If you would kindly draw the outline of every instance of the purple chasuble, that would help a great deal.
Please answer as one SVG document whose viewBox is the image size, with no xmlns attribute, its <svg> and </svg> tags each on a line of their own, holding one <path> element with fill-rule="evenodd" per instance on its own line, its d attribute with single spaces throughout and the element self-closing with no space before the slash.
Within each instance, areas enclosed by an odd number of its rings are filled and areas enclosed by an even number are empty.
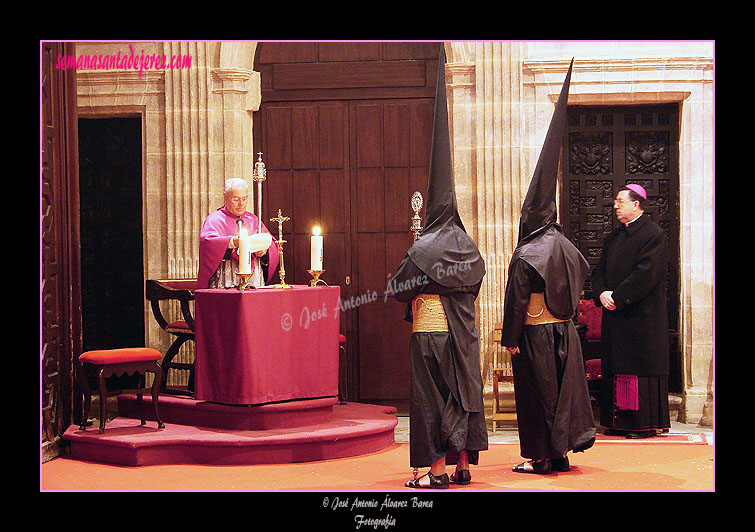
<svg viewBox="0 0 755 532">
<path fill-rule="evenodd" d="M 205 220 L 200 233 L 199 262 L 199 270 L 197 278 L 197 288 L 208 288 L 210 279 L 218 268 L 228 248 L 229 240 L 238 234 L 237 220 L 240 218 L 229 212 L 226 207 L 222 207 L 209 215 Z M 268 250 L 269 258 L 268 277 L 265 281 L 269 283 L 278 267 L 279 259 L 279 249 L 273 236 L 273 243 Z M 245 212 L 241 217 L 249 234 L 257 233 L 258 221 L 257 216 L 249 212 Z M 263 222 L 262 227 L 263 232 L 270 233 Z M 252 268 L 256 267 L 253 260 Z"/>
</svg>

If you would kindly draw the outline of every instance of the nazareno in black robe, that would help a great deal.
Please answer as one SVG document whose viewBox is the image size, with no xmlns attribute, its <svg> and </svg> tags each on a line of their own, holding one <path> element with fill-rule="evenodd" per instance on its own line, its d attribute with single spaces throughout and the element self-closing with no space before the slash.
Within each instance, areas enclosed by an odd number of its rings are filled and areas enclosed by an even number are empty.
<svg viewBox="0 0 755 532">
<path fill-rule="evenodd" d="M 504 316 L 501 345 L 509 347 L 519 346 L 520 353 L 511 355 L 521 456 L 532 459 L 563 459 L 568 451 L 580 452 L 592 447 L 596 434 L 578 333 L 572 320 L 589 266 L 574 245 L 563 235 L 559 226 L 553 223 L 530 235 L 518 245 L 510 262 L 504 304 Z M 567 321 L 534 325 L 524 325 L 529 297 L 533 293 L 543 292 L 549 312 L 556 317 Z"/>
<path fill-rule="evenodd" d="M 409 351 L 411 376 L 410 407 L 410 467 L 426 467 L 445 456 L 447 465 L 456 464 L 459 450 L 467 450 L 470 464 L 478 464 L 479 452 L 488 448 L 487 430 L 483 402 L 483 388 L 479 363 L 479 338 L 475 323 L 475 301 L 481 285 L 481 279 L 472 285 L 444 286 L 419 269 L 408 254 L 402 262 L 391 282 L 394 297 L 400 301 L 408 303 L 405 319 L 412 321 L 411 302 L 418 294 L 439 294 L 448 324 L 448 332 L 416 332 L 412 334 Z"/>
<path fill-rule="evenodd" d="M 588 264 L 577 248 L 564 236 L 557 222 L 556 186 L 562 141 L 565 129 L 568 94 L 573 63 L 573 59 L 567 72 L 535 170 L 522 207 L 519 228 L 519 241 L 510 262 L 504 301 L 504 313 L 501 345 L 508 347 L 519 347 L 520 353 L 511 356 L 521 455 L 534 460 L 564 458 L 569 450 L 580 452 L 592 446 L 595 439 L 595 430 L 579 337 L 572 321 L 588 270 Z M 546 306 L 553 316 L 567 321 L 534 325 L 524 325 L 530 294 L 543 292 Z"/>
<path fill-rule="evenodd" d="M 601 409 L 600 424 L 609 428 L 632 431 L 670 428 L 668 389 L 669 358 L 666 277 L 668 259 L 665 233 L 646 213 L 627 226 L 622 224 L 605 239 L 600 262 L 593 270 L 592 279 L 593 295 L 596 305 L 600 305 L 599 296 L 605 290 L 613 291 L 613 298 L 617 308 L 612 311 L 603 309 L 601 331 L 605 351 L 600 359 L 603 385 L 599 396 Z M 637 376 L 639 397 L 638 410 L 617 408 L 615 375 Z"/>
</svg>

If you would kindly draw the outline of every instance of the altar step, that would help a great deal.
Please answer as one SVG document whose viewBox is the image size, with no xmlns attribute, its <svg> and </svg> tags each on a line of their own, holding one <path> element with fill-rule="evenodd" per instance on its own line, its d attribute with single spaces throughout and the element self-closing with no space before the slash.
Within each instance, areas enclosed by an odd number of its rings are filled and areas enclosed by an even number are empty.
<svg viewBox="0 0 755 532">
<path fill-rule="evenodd" d="M 124 394 L 118 397 L 118 416 L 107 423 L 104 434 L 99 434 L 95 425 L 82 432 L 77 425 L 71 425 L 62 437 L 70 442 L 70 456 L 75 459 L 131 466 L 170 464 L 242 465 L 292 463 L 352 457 L 385 449 L 394 443 L 394 431 L 397 421 L 394 407 L 355 403 L 339 404 L 336 398 L 289 401 L 256 406 L 236 406 L 196 401 L 186 397 L 161 395 L 159 399 L 160 415 L 166 428 L 159 430 L 156 426 L 150 397 L 144 395 L 142 407 L 148 424 L 140 425 L 135 395 Z"/>
</svg>

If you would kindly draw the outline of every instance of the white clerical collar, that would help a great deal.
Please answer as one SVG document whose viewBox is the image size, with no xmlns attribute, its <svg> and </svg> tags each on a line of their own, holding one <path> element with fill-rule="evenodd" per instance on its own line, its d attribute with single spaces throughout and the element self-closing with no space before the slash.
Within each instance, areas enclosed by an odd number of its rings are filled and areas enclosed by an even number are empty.
<svg viewBox="0 0 755 532">
<path fill-rule="evenodd" d="M 640 218 L 644 213 L 644 211 L 642 211 L 637 217 L 625 223 L 625 226 L 629 227 L 628 226 Z"/>
</svg>

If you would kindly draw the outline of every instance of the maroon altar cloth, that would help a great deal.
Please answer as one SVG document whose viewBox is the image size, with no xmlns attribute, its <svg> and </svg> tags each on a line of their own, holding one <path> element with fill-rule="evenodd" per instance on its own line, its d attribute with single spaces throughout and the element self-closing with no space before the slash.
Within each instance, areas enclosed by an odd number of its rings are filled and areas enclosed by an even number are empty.
<svg viewBox="0 0 755 532">
<path fill-rule="evenodd" d="M 241 292 L 235 289 L 195 289 L 195 399 L 203 401 L 246 405 L 338 395 L 338 370 L 340 287 L 312 287 L 296 285 L 289 289 L 261 288 Z"/>
</svg>

